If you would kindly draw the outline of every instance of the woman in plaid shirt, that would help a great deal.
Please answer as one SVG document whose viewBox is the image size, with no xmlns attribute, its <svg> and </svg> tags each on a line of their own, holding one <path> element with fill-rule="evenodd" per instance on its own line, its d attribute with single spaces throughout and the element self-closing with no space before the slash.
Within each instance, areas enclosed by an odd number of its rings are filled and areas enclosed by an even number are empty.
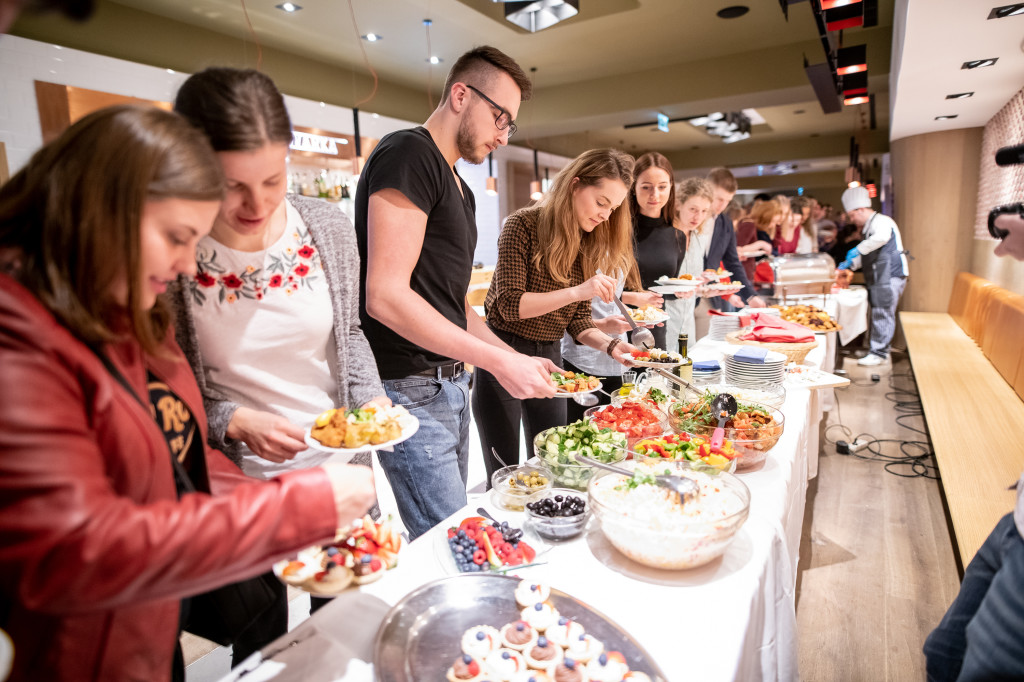
<svg viewBox="0 0 1024 682">
<path fill-rule="evenodd" d="M 601 273 L 632 272 L 636 268 L 632 245 L 632 224 L 627 197 L 633 178 L 634 158 L 614 149 L 589 150 L 570 162 L 556 177 L 549 192 L 540 201 L 509 216 L 500 235 L 498 260 L 485 303 L 487 324 L 497 336 L 514 349 L 528 355 L 546 357 L 561 366 L 560 341 L 566 331 L 577 342 L 608 353 L 614 359 L 628 366 L 633 347 L 596 327 L 591 315 L 591 299 L 596 296 L 609 303 L 615 295 L 616 278 Z M 502 465 L 490 455 L 492 446 L 508 464 L 519 462 L 519 429 L 522 422 L 528 443 L 542 430 L 566 423 L 566 406 L 561 400 L 514 399 L 489 372 L 477 369 L 472 402 L 489 476 Z"/>
</svg>

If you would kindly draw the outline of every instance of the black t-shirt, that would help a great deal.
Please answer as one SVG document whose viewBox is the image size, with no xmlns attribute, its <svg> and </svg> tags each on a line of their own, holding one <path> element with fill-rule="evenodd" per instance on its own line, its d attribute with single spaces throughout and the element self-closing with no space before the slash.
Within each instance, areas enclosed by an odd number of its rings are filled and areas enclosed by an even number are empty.
<svg viewBox="0 0 1024 682">
<path fill-rule="evenodd" d="M 203 455 L 202 442 L 195 419 L 187 406 L 166 384 L 149 372 L 147 379 L 151 414 L 164 435 L 171 456 L 177 459 L 192 483 L 192 489 L 203 490 L 205 486 L 205 459 Z M 192 490 L 176 477 L 176 486 L 179 497 Z"/>
<path fill-rule="evenodd" d="M 683 252 L 677 239 L 677 230 L 671 225 L 666 223 L 660 218 L 651 218 L 638 213 L 635 217 L 634 231 L 637 263 L 642 284 L 645 289 L 655 285 L 657 279 L 663 276 L 673 278 L 677 276 L 682 260 Z"/>
<path fill-rule="evenodd" d="M 418 128 L 393 132 L 382 139 L 367 160 L 357 187 L 355 214 L 355 228 L 360 258 L 360 316 L 364 333 L 370 343 L 382 379 L 398 379 L 453 360 L 427 350 L 405 339 L 366 313 L 367 237 L 367 210 L 369 197 L 380 190 L 396 189 L 427 214 L 426 230 L 420 256 L 411 276 L 411 288 L 448 320 L 466 330 L 465 298 L 469 285 L 477 237 L 474 196 L 468 186 L 462 183 L 464 195 L 460 192 L 453 172 L 426 129 Z"/>
</svg>

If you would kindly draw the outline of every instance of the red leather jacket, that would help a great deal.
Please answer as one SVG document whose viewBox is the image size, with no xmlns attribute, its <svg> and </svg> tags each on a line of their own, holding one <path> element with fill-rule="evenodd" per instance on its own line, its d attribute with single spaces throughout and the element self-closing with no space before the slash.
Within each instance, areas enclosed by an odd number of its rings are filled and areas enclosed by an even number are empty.
<svg viewBox="0 0 1024 682">
<path fill-rule="evenodd" d="M 252 481 L 218 451 L 206 450 L 210 494 L 188 494 L 178 501 L 169 456 L 163 435 L 148 412 L 111 377 L 96 356 L 68 332 L 24 287 L 0 274 L 0 595 L 0 625 L 12 636 L 16 652 L 11 680 L 168 680 L 178 628 L 180 598 L 267 571 L 272 561 L 333 536 L 336 524 L 331 484 L 320 468 L 289 473 L 270 482 Z M 167 346 L 174 360 L 144 356 L 137 345 L 127 342 L 107 349 L 111 359 L 144 397 L 147 367 L 189 405 L 206 443 L 206 423 L 202 400 L 187 362 L 169 335 Z"/>
</svg>

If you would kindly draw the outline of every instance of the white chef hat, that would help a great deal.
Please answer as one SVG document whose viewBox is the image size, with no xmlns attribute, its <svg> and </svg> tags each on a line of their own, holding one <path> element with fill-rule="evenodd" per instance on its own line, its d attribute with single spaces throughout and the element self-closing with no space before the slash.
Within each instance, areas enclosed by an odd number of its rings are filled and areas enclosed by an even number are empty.
<svg viewBox="0 0 1024 682">
<path fill-rule="evenodd" d="M 871 200 L 867 189 L 863 185 L 849 188 L 843 192 L 841 199 L 845 211 L 850 212 L 859 208 L 871 208 Z"/>
</svg>

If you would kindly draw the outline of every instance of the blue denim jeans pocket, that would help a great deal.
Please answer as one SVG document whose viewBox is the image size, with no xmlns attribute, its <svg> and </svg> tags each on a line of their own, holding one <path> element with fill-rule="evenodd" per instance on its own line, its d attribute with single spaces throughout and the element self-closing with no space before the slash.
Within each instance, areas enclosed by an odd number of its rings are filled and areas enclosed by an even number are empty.
<svg viewBox="0 0 1024 682">
<path fill-rule="evenodd" d="M 387 394 L 395 404 L 402 405 L 419 420 L 419 429 L 410 439 L 395 446 L 393 452 L 379 452 L 379 460 L 391 486 L 403 521 L 412 538 L 417 537 L 466 505 L 466 478 L 468 474 L 468 392 L 469 375 L 465 373 L 456 379 L 440 380 L 429 377 L 412 376 L 383 382 Z"/>
</svg>

